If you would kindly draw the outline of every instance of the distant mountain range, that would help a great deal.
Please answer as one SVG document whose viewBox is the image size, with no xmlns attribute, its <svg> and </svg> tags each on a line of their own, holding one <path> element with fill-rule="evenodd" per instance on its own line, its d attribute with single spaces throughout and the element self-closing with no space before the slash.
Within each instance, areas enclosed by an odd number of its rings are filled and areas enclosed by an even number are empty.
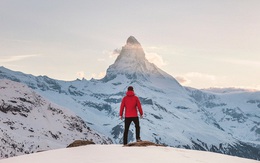
<svg viewBox="0 0 260 163">
<path fill-rule="evenodd" d="M 55 80 L 45 76 L 35 76 L 13 71 L 0 66 L 0 77 L 1 81 L 0 90 L 1 91 L 0 106 L 11 106 L 19 110 L 23 110 L 23 106 L 30 104 L 30 108 L 20 112 L 1 111 L 1 121 L 5 122 L 0 134 L 8 133 L 19 134 L 22 130 L 25 136 L 18 139 L 18 140 L 5 138 L 6 144 L 4 148 L 9 148 L 11 143 L 15 145 L 23 141 L 31 140 L 30 134 L 35 140 L 43 141 L 45 133 L 50 138 L 54 135 L 58 135 L 60 140 L 55 147 L 64 145 L 74 138 L 94 139 L 98 143 L 122 143 L 122 138 L 124 127 L 123 121 L 119 120 L 118 115 L 120 103 L 129 85 L 133 85 L 136 95 L 140 98 L 145 114 L 144 119 L 140 119 L 141 127 L 141 139 L 176 147 L 210 151 L 254 159 L 260 159 L 260 92 L 240 91 L 222 91 L 201 90 L 181 86 L 176 79 L 157 67 L 145 58 L 145 54 L 141 45 L 132 35 L 127 40 L 115 62 L 107 70 L 106 76 L 102 79 L 66 81 Z M 46 125 L 41 129 L 43 124 L 48 124 L 42 115 L 49 114 L 51 120 L 51 125 Z M 134 127 L 132 127 L 129 136 L 130 141 L 134 141 Z M 76 120 L 84 131 L 80 132 L 74 124 Z M 35 117 L 30 117 L 26 110 L 31 112 L 35 111 L 34 115 L 40 115 Z M 35 125 L 28 125 L 23 131 L 24 124 L 29 121 Z M 26 146 L 22 147 L 32 151 L 37 151 L 36 147 L 30 148 Z M 34 93 L 26 93 L 30 98 L 30 100 L 22 96 L 28 91 Z M 49 149 L 53 147 L 45 145 L 42 150 Z M 7 87 L 8 85 L 17 86 L 16 89 Z M 66 135 L 79 132 L 77 136 Z M 43 97 L 45 100 L 37 100 L 37 97 Z M 65 116 L 59 112 L 63 112 L 70 115 Z M 3 88 L 6 89 L 5 93 L 1 93 Z M 44 113 L 36 110 L 42 110 L 49 113 Z M 9 94 L 13 89 L 16 90 L 11 94 Z M 70 131 L 70 126 L 75 126 Z M 35 146 L 35 141 L 30 144 Z M 89 137 L 86 133 L 91 133 Z M 97 136 L 93 138 L 93 133 Z M 75 118 L 67 118 L 71 116 Z M 28 115 L 27 117 L 21 114 Z"/>
</svg>

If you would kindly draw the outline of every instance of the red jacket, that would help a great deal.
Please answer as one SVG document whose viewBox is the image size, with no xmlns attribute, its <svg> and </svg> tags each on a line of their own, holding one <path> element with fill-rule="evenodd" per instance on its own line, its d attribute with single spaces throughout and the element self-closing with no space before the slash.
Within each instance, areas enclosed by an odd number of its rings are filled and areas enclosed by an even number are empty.
<svg viewBox="0 0 260 163">
<path fill-rule="evenodd" d="M 126 95 L 122 100 L 120 108 L 120 116 L 122 116 L 125 109 L 125 117 L 138 117 L 137 108 L 139 111 L 140 115 L 143 115 L 143 113 L 140 101 L 138 97 L 136 96 L 135 95 L 133 91 L 128 91 L 126 94 Z"/>
</svg>

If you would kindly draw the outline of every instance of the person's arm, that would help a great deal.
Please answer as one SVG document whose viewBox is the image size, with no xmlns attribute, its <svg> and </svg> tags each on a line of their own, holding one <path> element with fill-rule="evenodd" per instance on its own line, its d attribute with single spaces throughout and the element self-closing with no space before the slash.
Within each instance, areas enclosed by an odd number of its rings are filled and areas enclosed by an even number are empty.
<svg viewBox="0 0 260 163">
<path fill-rule="evenodd" d="M 140 114 L 140 117 L 143 118 L 143 112 L 141 104 L 139 98 L 137 96 L 137 107 Z"/>
<path fill-rule="evenodd" d="M 123 119 L 123 114 L 125 106 L 124 99 L 123 97 L 120 107 L 120 114 L 119 112 L 120 119 Z"/>
</svg>

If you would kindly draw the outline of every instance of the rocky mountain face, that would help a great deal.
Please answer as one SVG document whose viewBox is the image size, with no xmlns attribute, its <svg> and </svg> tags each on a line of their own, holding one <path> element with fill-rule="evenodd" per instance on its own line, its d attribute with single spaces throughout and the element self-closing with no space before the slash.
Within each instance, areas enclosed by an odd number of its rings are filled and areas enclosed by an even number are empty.
<svg viewBox="0 0 260 163">
<path fill-rule="evenodd" d="M 0 66 L 0 79 L 6 79 L 25 84 L 39 94 L 50 101 L 70 110 L 72 112 L 81 117 L 90 128 L 110 138 L 115 143 L 122 143 L 123 132 L 124 128 L 124 122 L 119 119 L 119 108 L 121 100 L 125 94 L 126 90 L 129 85 L 133 85 L 136 95 L 140 98 L 145 115 L 140 121 L 141 125 L 141 139 L 150 141 L 161 144 L 183 148 L 212 151 L 226 154 L 255 159 L 260 159 L 260 92 L 234 91 L 221 93 L 182 87 L 174 78 L 151 63 L 145 58 L 145 54 L 140 43 L 131 35 L 127 40 L 114 64 L 108 68 L 106 76 L 100 80 L 77 80 L 68 82 L 51 79 L 46 76 L 34 76 L 9 70 Z M 135 141 L 134 136 L 134 126 L 131 126 L 129 134 L 129 141 Z"/>
<path fill-rule="evenodd" d="M 72 112 L 48 101 L 23 84 L 4 79 L 0 80 L 0 120 L 1 124 L 0 131 L 1 139 L 0 158 L 4 158 L 46 150 L 65 147 L 76 139 L 85 139 L 92 140 L 97 143 L 104 144 L 111 143 L 111 141 L 107 138 L 90 129 L 83 119 L 76 115 Z"/>
</svg>

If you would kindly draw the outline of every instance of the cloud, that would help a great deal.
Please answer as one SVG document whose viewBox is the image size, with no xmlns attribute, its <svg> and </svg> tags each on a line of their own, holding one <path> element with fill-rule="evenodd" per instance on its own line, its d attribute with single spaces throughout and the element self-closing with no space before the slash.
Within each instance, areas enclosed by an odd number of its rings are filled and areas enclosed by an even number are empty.
<svg viewBox="0 0 260 163">
<path fill-rule="evenodd" d="M 105 78 L 106 72 L 101 72 L 97 74 L 95 73 L 91 74 L 91 77 L 90 78 L 98 79 L 102 79 L 104 76 Z"/>
<path fill-rule="evenodd" d="M 111 58 L 115 58 L 120 54 L 121 50 L 122 49 L 115 49 L 111 52 L 110 53 L 109 57 Z"/>
<path fill-rule="evenodd" d="M 153 53 L 145 52 L 147 60 L 150 62 L 155 64 L 156 66 L 161 67 L 167 65 L 166 63 L 161 56 L 156 53 Z M 107 55 L 108 53 L 109 57 L 109 58 L 113 58 L 113 59 L 117 58 L 121 51 L 121 49 L 115 49 L 112 51 L 103 51 L 103 53 Z M 105 59 L 99 59 L 99 61 L 105 61 Z M 154 48 L 158 48 L 156 47 L 151 47 Z"/>
<path fill-rule="evenodd" d="M 102 58 L 99 58 L 98 61 L 101 62 L 107 61 L 107 57 L 109 57 L 109 59 L 113 59 L 117 58 L 121 51 L 121 49 L 115 49 L 112 51 L 104 50 L 102 53 L 106 56 Z"/>
<path fill-rule="evenodd" d="M 120 54 L 121 50 L 122 49 L 115 49 L 112 51 L 104 50 L 103 53 L 104 54 L 107 56 L 108 54 L 109 58 L 115 58 Z"/>
<path fill-rule="evenodd" d="M 83 79 L 81 78 L 85 78 L 85 74 L 84 71 L 80 71 L 76 73 L 78 78 Z"/>
<path fill-rule="evenodd" d="M 217 76 L 204 73 L 196 72 L 190 72 L 188 73 L 176 75 L 178 76 L 174 78 L 179 82 L 179 83 L 185 86 L 187 86 L 201 89 L 208 88 L 230 88 L 232 87 L 238 89 L 245 89 L 249 91 L 259 91 L 260 89 L 260 85 L 258 84 L 251 84 L 246 86 L 244 85 L 234 83 L 234 81 L 230 78 L 226 76 Z"/>
<path fill-rule="evenodd" d="M 174 78 L 181 84 L 185 84 L 183 85 L 188 84 L 191 82 L 189 79 L 188 79 L 182 76 L 178 76 Z"/>
<path fill-rule="evenodd" d="M 220 78 L 216 79 L 218 78 L 216 76 L 203 73 L 197 72 L 189 72 L 189 73 L 178 75 L 175 77 L 178 82 L 181 82 L 179 83 L 186 86 L 197 87 L 201 87 L 202 84 L 204 88 L 208 87 L 212 87 L 213 86 L 219 82 L 220 82 L 224 79 Z M 220 80 L 222 80 L 221 81 L 217 81 Z"/>
<path fill-rule="evenodd" d="M 4 63 L 17 61 L 24 60 L 25 59 L 39 56 L 39 54 L 35 54 L 31 55 L 26 55 L 12 56 L 1 57 L 0 60 L 0 62 Z"/>
<path fill-rule="evenodd" d="M 204 80 L 205 84 L 207 82 L 214 82 L 216 81 L 216 77 L 213 75 L 206 74 L 197 72 L 191 72 L 175 77 L 177 81 L 181 83 L 182 84 L 186 85 L 191 84 L 197 82 L 203 82 Z"/>
<path fill-rule="evenodd" d="M 161 67 L 167 65 L 161 56 L 156 53 L 147 53 L 146 51 L 146 57 L 149 62 L 153 63 L 159 67 Z"/>
<path fill-rule="evenodd" d="M 260 85 L 257 85 L 256 88 L 259 92 L 260 90 Z"/>
</svg>

